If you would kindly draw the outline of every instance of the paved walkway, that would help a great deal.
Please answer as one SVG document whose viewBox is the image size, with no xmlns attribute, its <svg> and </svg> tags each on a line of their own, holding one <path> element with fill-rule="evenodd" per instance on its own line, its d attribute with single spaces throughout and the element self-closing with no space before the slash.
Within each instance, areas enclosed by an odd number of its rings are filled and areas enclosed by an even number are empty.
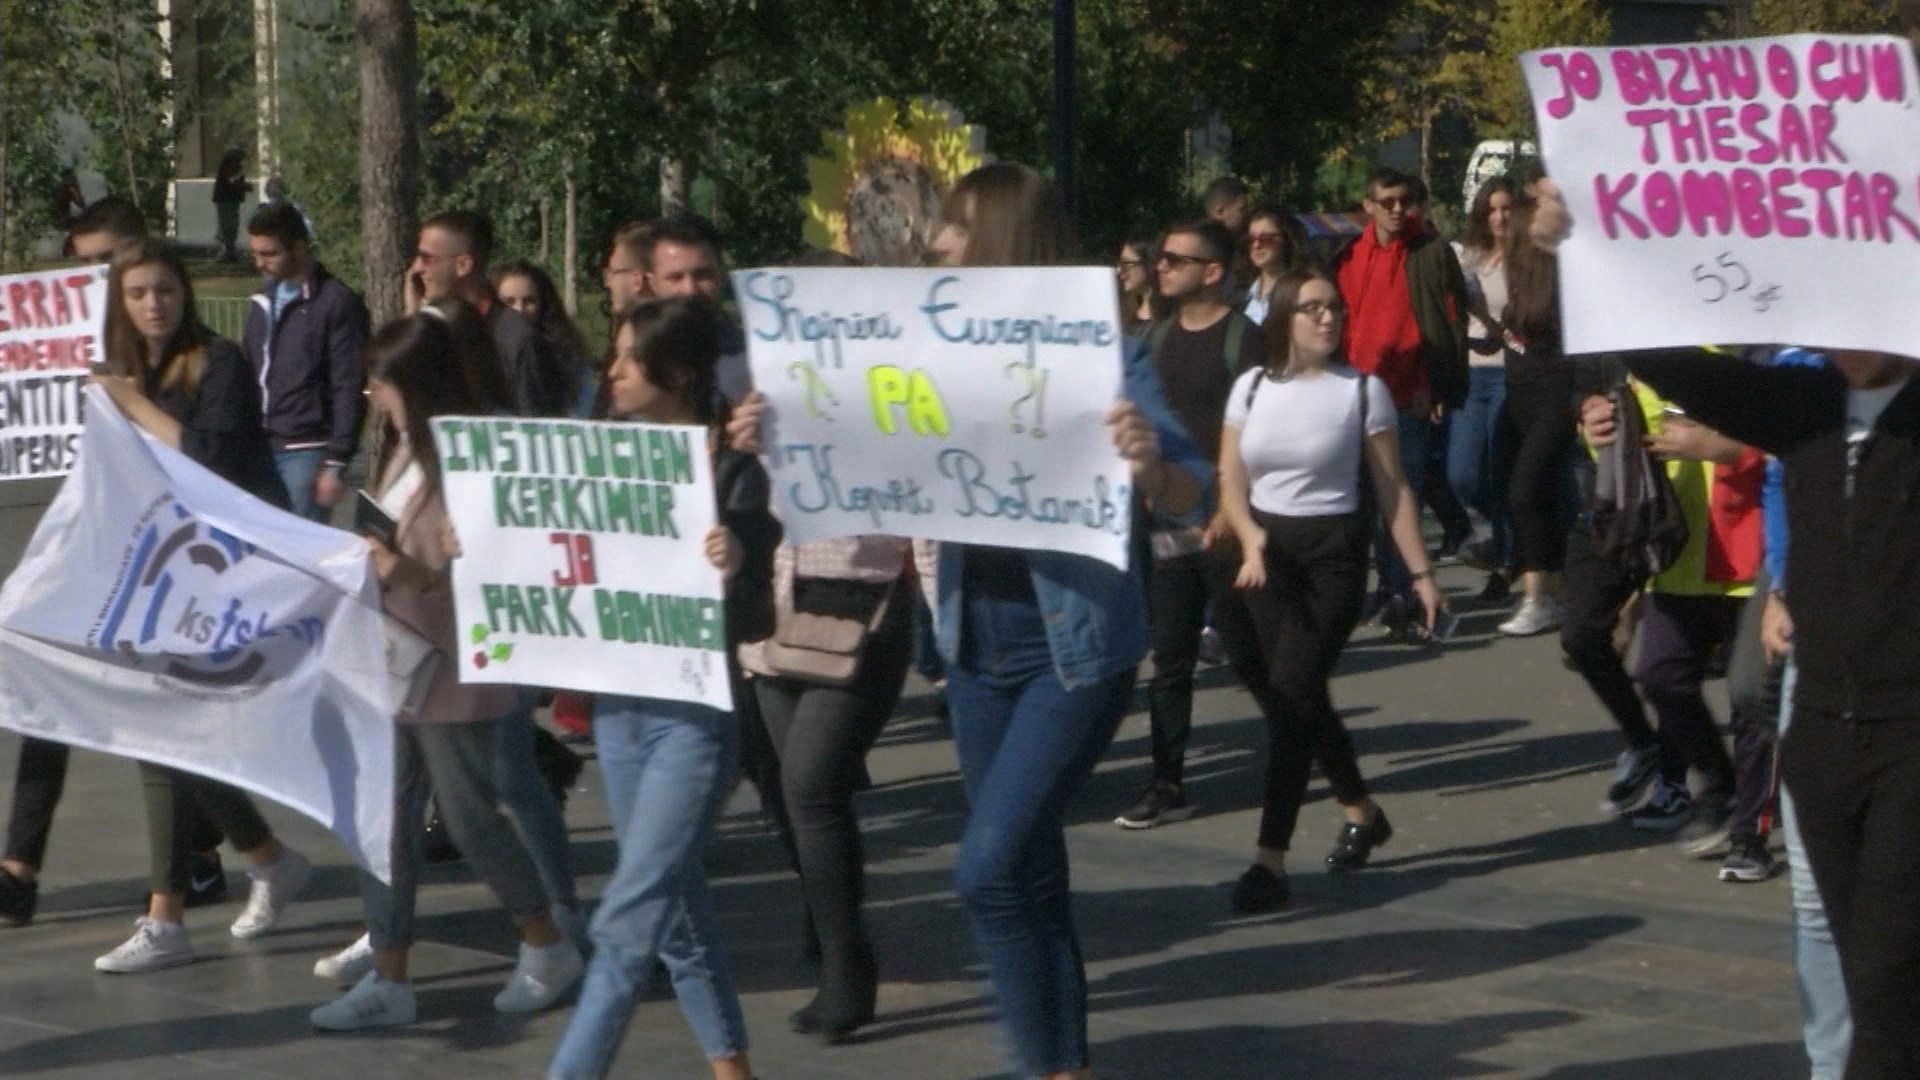
<svg viewBox="0 0 1920 1080">
<path fill-rule="evenodd" d="M 1196 819 L 1139 835 L 1110 824 L 1145 780 L 1146 718 L 1137 710 L 1074 808 L 1072 837 L 1078 916 L 1091 978 L 1093 1053 L 1102 1080 L 1514 1076 L 1555 1078 L 1805 1077 L 1791 969 L 1786 881 L 1723 886 L 1712 871 L 1596 812 L 1616 744 L 1585 688 L 1561 666 L 1553 640 L 1491 641 L 1493 614 L 1476 614 L 1444 655 L 1357 641 L 1334 688 L 1355 730 L 1365 769 L 1398 832 L 1369 871 L 1339 880 L 1319 873 L 1338 818 L 1319 783 L 1303 816 L 1292 912 L 1257 920 L 1230 917 L 1227 885 L 1246 865 L 1256 827 L 1262 730 L 1248 699 L 1217 672 L 1204 676 L 1189 774 Z M 436 869 L 421 897 L 423 944 L 414 953 L 422 1021 L 406 1031 L 324 1038 L 308 1029 L 307 1012 L 331 993 L 309 975 L 312 961 L 360 932 L 353 874 L 317 827 L 269 807 L 283 835 L 324 864 L 312 899 L 291 910 L 284 929 L 259 942 L 237 943 L 224 932 L 238 905 L 189 915 L 200 963 L 149 976 L 97 976 L 90 961 L 128 934 L 144 879 L 144 823 L 134 767 L 124 761 L 76 754 L 34 927 L 0 932 L 0 1077 L 459 1077 L 538 1077 L 567 1017 L 565 1011 L 516 1020 L 493 1015 L 489 1001 L 510 966 L 511 933 L 487 893 L 459 866 Z M 974 956 L 949 887 L 949 866 L 965 810 L 949 744 L 924 695 L 908 699 L 871 760 L 877 788 L 864 798 L 875 931 L 884 969 L 879 1021 L 851 1045 L 825 1050 L 787 1032 L 784 1017 L 811 994 L 797 948 L 799 892 L 745 789 L 732 804 L 710 858 L 716 898 L 739 968 L 757 1070 L 769 1080 L 875 1077 L 950 1080 L 998 1075 L 1000 1060 Z M 616 1076 L 695 1078 L 706 1070 L 671 997 L 657 995 L 637 1012 Z M 584 886 L 594 892 L 614 861 L 596 770 L 589 769 L 569 809 Z M 11 777 L 16 740 L 0 737 L 0 777 Z M 1463 571 L 1445 572 L 1455 591 L 1474 585 Z"/>
</svg>

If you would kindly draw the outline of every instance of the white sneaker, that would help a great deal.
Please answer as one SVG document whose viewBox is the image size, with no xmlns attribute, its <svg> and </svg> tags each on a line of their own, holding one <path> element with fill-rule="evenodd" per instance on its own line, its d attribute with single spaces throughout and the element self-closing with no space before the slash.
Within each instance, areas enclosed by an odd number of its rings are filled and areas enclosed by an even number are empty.
<svg viewBox="0 0 1920 1080">
<path fill-rule="evenodd" d="M 336 1000 L 314 1009 L 310 1016 L 311 1022 L 316 1029 L 328 1031 L 346 1031 L 411 1024 L 417 1017 L 417 1003 L 411 984 L 386 980 L 373 971 L 368 971 L 350 990 Z"/>
<path fill-rule="evenodd" d="M 342 950 L 316 961 L 313 970 L 315 977 L 326 980 L 343 989 L 353 987 L 372 969 L 373 955 L 369 935 L 363 934 L 354 942 Z"/>
<path fill-rule="evenodd" d="M 524 943 L 520 944 L 518 962 L 507 984 L 494 1000 L 496 1011 L 503 1013 L 530 1013 L 545 1009 L 560 999 L 583 975 L 584 965 L 580 952 L 570 941 L 564 940 L 548 947 L 535 947 Z"/>
<path fill-rule="evenodd" d="M 139 973 L 181 966 L 192 962 L 193 956 L 187 933 L 183 925 L 159 921 L 144 916 L 136 920 L 136 930 L 128 940 L 107 954 L 97 958 L 94 963 L 95 970 L 110 973 Z"/>
<path fill-rule="evenodd" d="M 1532 636 L 1559 629 L 1564 614 L 1558 603 L 1548 596 L 1526 598 L 1514 615 L 1496 628 L 1502 635 L 1519 637 Z"/>
<path fill-rule="evenodd" d="M 249 897 L 245 908 L 229 929 L 232 936 L 239 939 L 250 939 L 264 935 L 276 925 L 287 906 L 304 892 L 310 882 L 312 871 L 310 862 L 292 848 L 283 848 L 279 856 L 264 867 L 252 866 L 247 872 L 251 880 Z"/>
</svg>

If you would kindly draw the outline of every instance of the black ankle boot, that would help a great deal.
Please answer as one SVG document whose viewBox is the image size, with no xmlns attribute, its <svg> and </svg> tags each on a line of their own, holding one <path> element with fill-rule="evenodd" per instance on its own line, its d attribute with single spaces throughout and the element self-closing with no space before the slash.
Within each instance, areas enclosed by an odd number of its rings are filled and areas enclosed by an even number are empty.
<svg viewBox="0 0 1920 1080">
<path fill-rule="evenodd" d="M 790 1024 L 794 1032 L 816 1036 L 828 1046 L 842 1042 L 860 1027 L 871 1022 L 875 1017 L 878 983 L 877 964 L 870 948 L 864 944 L 846 952 L 830 951 L 823 960 L 821 985 L 813 1000 L 790 1016 Z"/>
<path fill-rule="evenodd" d="M 1393 836 L 1393 829 L 1383 809 L 1376 809 L 1373 819 L 1365 824 L 1346 823 L 1326 860 L 1329 869 L 1336 872 L 1355 870 L 1366 866 L 1374 849 L 1387 842 Z"/>
</svg>

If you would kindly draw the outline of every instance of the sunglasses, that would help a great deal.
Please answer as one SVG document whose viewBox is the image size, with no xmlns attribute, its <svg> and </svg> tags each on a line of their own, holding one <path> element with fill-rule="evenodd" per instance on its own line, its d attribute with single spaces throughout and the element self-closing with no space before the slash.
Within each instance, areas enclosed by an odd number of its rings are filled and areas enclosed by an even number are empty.
<svg viewBox="0 0 1920 1080">
<path fill-rule="evenodd" d="M 1183 268 L 1194 265 L 1218 264 L 1222 260 L 1192 256 L 1171 252 L 1161 252 L 1156 258 L 1156 265 L 1163 265 L 1175 268 Z"/>
</svg>

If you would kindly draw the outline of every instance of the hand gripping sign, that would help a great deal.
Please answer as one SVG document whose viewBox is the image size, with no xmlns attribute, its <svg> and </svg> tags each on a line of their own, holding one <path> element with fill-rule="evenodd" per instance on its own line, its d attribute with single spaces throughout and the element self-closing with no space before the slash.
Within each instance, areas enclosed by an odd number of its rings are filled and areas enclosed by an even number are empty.
<svg viewBox="0 0 1920 1080">
<path fill-rule="evenodd" d="M 1788 343 L 1920 353 L 1920 305 L 1912 300 L 1912 279 L 1920 257 L 1920 86 L 1911 45 L 1893 37 L 1799 35 L 1692 45 L 1543 50 L 1522 57 L 1548 168 L 1559 184 L 1576 224 L 1560 253 L 1566 349 L 1573 353 L 1704 343 Z"/>
</svg>

